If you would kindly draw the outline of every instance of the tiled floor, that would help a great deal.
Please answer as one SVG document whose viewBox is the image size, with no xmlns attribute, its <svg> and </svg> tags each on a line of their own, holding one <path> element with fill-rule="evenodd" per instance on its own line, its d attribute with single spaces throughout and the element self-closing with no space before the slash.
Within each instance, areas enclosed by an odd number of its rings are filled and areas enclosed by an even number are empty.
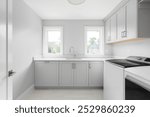
<svg viewBox="0 0 150 117">
<path fill-rule="evenodd" d="M 30 95 L 26 96 L 23 100 L 102 100 L 103 98 L 103 90 L 101 89 L 35 89 Z"/>
</svg>

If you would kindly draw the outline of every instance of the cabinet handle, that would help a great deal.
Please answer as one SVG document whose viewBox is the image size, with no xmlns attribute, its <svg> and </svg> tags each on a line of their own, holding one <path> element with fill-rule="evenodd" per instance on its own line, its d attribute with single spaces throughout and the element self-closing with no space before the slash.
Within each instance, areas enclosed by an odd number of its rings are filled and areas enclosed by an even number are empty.
<svg viewBox="0 0 150 117">
<path fill-rule="evenodd" d="M 127 31 L 124 31 L 124 37 L 127 37 Z"/>
<path fill-rule="evenodd" d="M 122 31 L 121 34 L 122 39 L 123 38 L 127 37 L 127 31 Z"/>
<path fill-rule="evenodd" d="M 91 64 L 89 62 L 89 69 L 91 69 Z"/>
</svg>

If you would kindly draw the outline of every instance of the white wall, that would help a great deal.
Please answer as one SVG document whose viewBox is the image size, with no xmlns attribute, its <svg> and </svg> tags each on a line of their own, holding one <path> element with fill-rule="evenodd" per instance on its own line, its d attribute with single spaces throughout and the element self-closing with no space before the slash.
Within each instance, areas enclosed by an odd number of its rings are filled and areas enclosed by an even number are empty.
<svg viewBox="0 0 150 117">
<path fill-rule="evenodd" d="M 63 26 L 64 30 L 64 54 L 67 55 L 69 54 L 69 51 L 70 47 L 74 47 L 77 52 L 78 55 L 81 56 L 84 54 L 84 27 L 87 26 L 103 26 L 104 24 L 105 23 L 101 20 L 43 20 L 43 26 Z M 106 54 L 110 54 L 109 48 L 104 49 L 106 50 Z"/>
<path fill-rule="evenodd" d="M 124 42 L 116 44 L 113 45 L 113 55 L 116 56 L 122 57 L 133 56 L 139 56 L 150 57 L 150 39 L 144 39 L 142 40 L 136 41 L 132 41 Z"/>
<path fill-rule="evenodd" d="M 35 14 L 24 2 L 23 0 L 13 0 L 13 63 L 14 71 L 16 71 L 17 72 L 15 77 L 14 79 L 13 90 L 14 99 L 15 99 L 28 88 L 32 86 L 34 82 L 34 68 L 32 60 L 32 56 L 33 57 L 42 53 L 42 26 L 41 28 L 42 24 L 40 17 Z"/>
</svg>

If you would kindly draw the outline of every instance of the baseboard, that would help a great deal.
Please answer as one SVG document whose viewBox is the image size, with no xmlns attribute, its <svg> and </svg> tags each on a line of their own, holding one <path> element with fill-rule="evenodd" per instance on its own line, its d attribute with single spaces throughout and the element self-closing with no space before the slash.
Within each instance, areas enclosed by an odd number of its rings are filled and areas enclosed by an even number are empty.
<svg viewBox="0 0 150 117">
<path fill-rule="evenodd" d="M 33 92 L 34 88 L 34 85 L 33 85 L 26 90 L 19 96 L 15 99 L 17 100 L 23 100 L 24 98 L 25 97 Z"/>
</svg>

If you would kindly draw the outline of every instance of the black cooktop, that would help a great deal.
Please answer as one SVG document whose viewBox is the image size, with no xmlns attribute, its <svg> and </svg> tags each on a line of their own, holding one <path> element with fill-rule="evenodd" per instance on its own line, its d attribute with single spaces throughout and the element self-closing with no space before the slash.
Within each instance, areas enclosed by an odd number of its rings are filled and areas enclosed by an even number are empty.
<svg viewBox="0 0 150 117">
<path fill-rule="evenodd" d="M 112 60 L 107 60 L 107 61 L 117 65 L 118 66 L 122 67 L 123 68 L 135 67 L 144 66 L 150 66 L 150 64 L 139 60 L 135 60 L 123 59 L 110 59 Z M 141 60 L 143 60 L 142 58 Z M 146 60 L 146 59 L 145 58 L 145 60 Z"/>
</svg>

